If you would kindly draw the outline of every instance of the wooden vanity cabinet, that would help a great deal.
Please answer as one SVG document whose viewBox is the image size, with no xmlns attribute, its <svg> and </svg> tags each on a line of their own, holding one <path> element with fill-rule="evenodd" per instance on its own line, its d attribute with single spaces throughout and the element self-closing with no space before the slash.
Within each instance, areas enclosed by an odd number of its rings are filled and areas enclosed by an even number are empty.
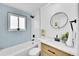
<svg viewBox="0 0 79 59">
<path fill-rule="evenodd" d="M 73 56 L 71 54 L 67 53 L 56 48 L 55 48 L 43 43 L 41 43 L 41 56 Z"/>
</svg>

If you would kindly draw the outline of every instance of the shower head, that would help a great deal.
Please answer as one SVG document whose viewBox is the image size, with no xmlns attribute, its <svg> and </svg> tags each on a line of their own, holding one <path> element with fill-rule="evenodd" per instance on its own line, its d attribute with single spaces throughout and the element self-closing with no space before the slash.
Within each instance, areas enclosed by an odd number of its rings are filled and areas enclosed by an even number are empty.
<svg viewBox="0 0 79 59">
<path fill-rule="evenodd" d="M 31 15 L 30 17 L 33 18 L 35 17 Z"/>
</svg>

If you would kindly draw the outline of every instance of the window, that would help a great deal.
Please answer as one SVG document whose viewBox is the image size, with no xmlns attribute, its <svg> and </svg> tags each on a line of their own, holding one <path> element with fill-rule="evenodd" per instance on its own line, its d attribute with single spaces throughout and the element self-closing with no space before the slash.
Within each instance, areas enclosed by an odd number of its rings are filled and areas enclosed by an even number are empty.
<svg viewBox="0 0 79 59">
<path fill-rule="evenodd" d="M 25 18 L 23 17 L 19 17 L 19 25 L 20 29 L 25 29 Z"/>
<path fill-rule="evenodd" d="M 16 14 L 8 13 L 8 23 L 9 31 L 24 31 L 26 28 L 26 17 L 25 16 L 21 16 Z"/>
</svg>

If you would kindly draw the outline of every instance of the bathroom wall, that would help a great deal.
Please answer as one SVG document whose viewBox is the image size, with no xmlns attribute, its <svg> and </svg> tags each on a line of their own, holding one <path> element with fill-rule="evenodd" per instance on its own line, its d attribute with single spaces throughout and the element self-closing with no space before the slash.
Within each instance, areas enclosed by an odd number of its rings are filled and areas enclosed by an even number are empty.
<svg viewBox="0 0 79 59">
<path fill-rule="evenodd" d="M 33 33 L 35 36 L 35 38 L 39 38 L 40 36 L 39 32 L 40 34 L 40 14 L 39 16 L 40 12 L 39 14 L 39 9 L 38 9 L 32 13 L 35 17 L 34 18 L 33 20 L 32 18 L 32 29 L 31 27 L 32 33 L 32 39 L 33 37 Z"/>
<path fill-rule="evenodd" d="M 18 44 L 29 41 L 30 39 L 31 41 L 31 21 L 29 17 L 28 18 L 29 13 L 25 12 L 22 11 L 8 6 L 1 4 L 0 5 L 0 48 L 5 48 L 16 45 L 17 44 Z M 23 15 L 27 16 L 27 22 L 26 31 L 22 32 L 16 31 L 18 32 L 12 32 L 8 31 L 8 25 L 7 27 L 8 22 L 7 24 L 8 20 L 7 22 L 8 18 L 7 20 L 7 13 L 10 12 Z"/>
<path fill-rule="evenodd" d="M 78 21 L 78 8 L 78 4 L 76 3 L 53 3 L 55 4 L 52 3 L 50 4 L 46 4 L 48 5 L 44 6 L 40 9 L 41 15 L 41 29 L 44 29 L 45 31 L 45 37 L 49 38 L 53 38 L 51 39 L 55 38 L 56 34 L 60 35 L 59 36 L 60 38 L 62 34 L 66 32 L 70 32 L 69 33 L 73 30 L 71 30 L 71 25 L 70 27 L 69 21 L 76 19 Z M 57 12 L 65 12 L 67 14 L 69 18 L 68 17 L 68 22 L 64 28 L 60 29 L 53 29 L 55 28 L 51 27 L 50 22 L 51 16 L 55 14 Z M 77 36 L 76 34 L 76 39 L 74 40 L 75 44 L 75 48 L 78 49 L 78 41 L 79 43 L 78 37 L 78 22 L 77 23 L 77 24 L 74 24 L 74 31 L 75 29 Z M 42 36 L 41 35 L 41 37 L 42 37 Z"/>
<path fill-rule="evenodd" d="M 76 19 L 78 20 L 78 16 L 77 12 L 78 14 L 77 8 L 77 4 L 72 4 L 74 3 L 68 4 L 64 4 L 60 3 L 62 4 L 49 4 L 41 8 L 41 29 L 45 29 L 46 35 L 46 37 L 55 37 L 55 36 L 57 33 L 61 34 L 59 33 L 63 34 L 63 32 L 71 31 L 71 28 L 69 23 L 67 23 L 67 25 L 63 28 L 59 30 L 57 29 L 53 29 L 55 28 L 51 27 L 50 22 L 50 20 L 52 16 L 53 15 L 57 12 L 65 12 L 68 16 L 69 17 L 68 21 L 70 21 Z M 50 34 L 50 35 L 49 36 L 49 34 Z"/>
<path fill-rule="evenodd" d="M 41 19 L 40 21 L 41 17 L 40 18 L 41 14 L 40 10 L 43 6 L 47 5 L 47 3 L 43 3 L 45 4 L 43 5 L 38 9 L 37 9 L 31 13 L 35 16 L 33 20 L 32 18 L 31 24 L 32 22 L 32 26 L 31 30 L 32 34 L 31 37 L 33 40 L 33 36 L 32 35 L 35 34 L 35 38 L 40 38 L 40 28 L 41 24 L 40 26 L 41 21 L 40 23 Z"/>
</svg>

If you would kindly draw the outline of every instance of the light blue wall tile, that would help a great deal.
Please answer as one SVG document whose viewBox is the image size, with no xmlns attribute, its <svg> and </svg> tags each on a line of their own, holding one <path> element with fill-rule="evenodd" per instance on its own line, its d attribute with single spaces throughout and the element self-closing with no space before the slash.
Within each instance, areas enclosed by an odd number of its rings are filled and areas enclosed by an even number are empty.
<svg viewBox="0 0 79 59">
<path fill-rule="evenodd" d="M 22 32 L 17 31 L 19 32 L 9 32 L 8 29 L 7 23 L 8 25 L 7 20 L 7 13 L 10 12 L 23 15 L 27 16 L 29 14 L 27 13 L 22 11 L 11 7 L 5 6 L 7 5 L 0 4 L 0 48 L 4 48 L 16 45 L 17 44 L 29 41 L 30 39 L 31 41 L 31 21 L 29 17 L 27 17 L 27 22 L 26 31 Z"/>
</svg>

